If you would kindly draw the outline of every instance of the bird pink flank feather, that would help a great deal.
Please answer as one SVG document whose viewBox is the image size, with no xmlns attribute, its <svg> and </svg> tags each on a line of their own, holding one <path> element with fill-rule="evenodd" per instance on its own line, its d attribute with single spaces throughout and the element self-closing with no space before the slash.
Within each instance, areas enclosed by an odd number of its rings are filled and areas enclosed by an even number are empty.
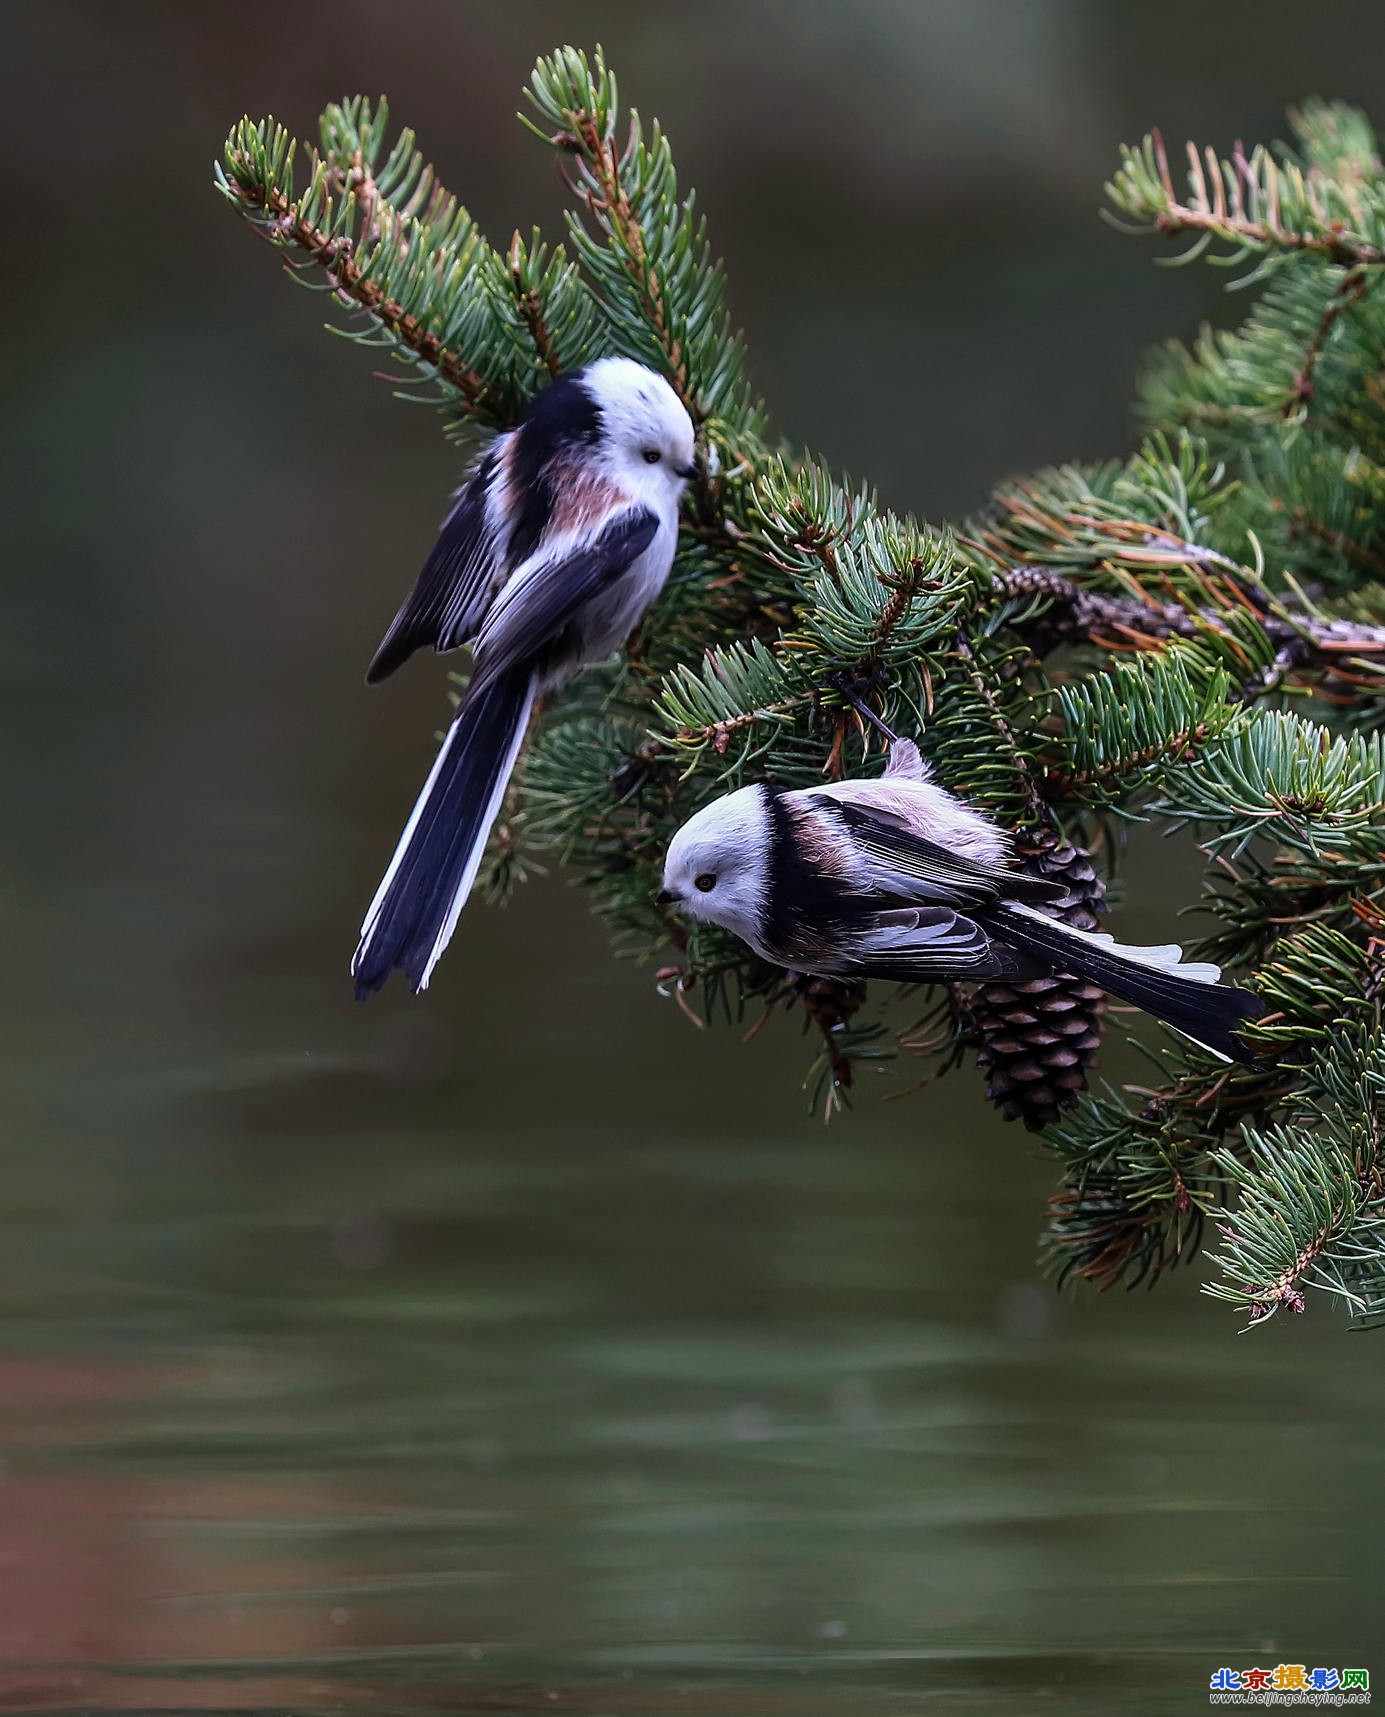
<svg viewBox="0 0 1385 1717">
<path fill-rule="evenodd" d="M 603 517 L 630 503 L 630 498 L 622 493 L 609 479 L 584 467 L 579 460 L 571 460 L 554 473 L 555 500 L 551 515 L 550 529 L 555 536 L 589 529 Z"/>
</svg>

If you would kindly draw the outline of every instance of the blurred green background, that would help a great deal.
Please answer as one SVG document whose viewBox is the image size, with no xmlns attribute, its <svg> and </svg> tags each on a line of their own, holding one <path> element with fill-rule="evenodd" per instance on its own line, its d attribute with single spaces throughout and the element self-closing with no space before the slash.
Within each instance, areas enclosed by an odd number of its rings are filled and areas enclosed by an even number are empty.
<svg viewBox="0 0 1385 1717">
<path fill-rule="evenodd" d="M 429 996 L 353 1005 L 345 972 L 360 916 L 425 769 L 442 706 L 442 670 L 429 661 L 369 696 L 360 673 L 429 543 L 459 468 L 430 413 L 402 408 L 210 191 L 211 160 L 235 117 L 272 111 L 302 134 L 329 98 L 383 90 L 494 239 L 559 215 L 555 167 L 511 119 L 535 54 L 563 41 L 606 44 L 628 100 L 663 120 L 706 212 L 776 425 L 934 520 L 959 515 L 1003 473 L 1126 448 L 1134 367 L 1149 341 L 1237 314 L 1207 271 L 1164 272 L 1095 213 L 1118 146 L 1152 126 L 1222 145 L 1276 134 L 1283 105 L 1307 93 L 1378 99 L 1385 21 L 1379 4 L 1123 5 L 1101 0 L 699 4 L 115 4 L 9 0 L 1 16 L 6 104 L 5 534 L 4 1115 L 0 1194 L 0 1698 L 7 1707 L 534 1710 L 594 1713 L 1157 1712 L 1199 1708 L 1221 1663 L 1372 1664 L 1385 1488 L 1376 1447 L 1385 1394 L 1372 1338 L 1346 1336 L 1331 1306 L 1241 1339 L 1189 1270 L 1150 1295 L 1057 1299 L 1032 1264 L 1050 1172 L 1033 1140 L 998 1123 L 969 1073 L 894 1105 L 867 1091 L 830 1129 L 805 1114 L 807 1046 L 784 1020 L 751 1043 L 692 1029 L 639 969 L 613 963 L 579 896 L 551 876 L 502 914 L 471 910 Z M 1133 847 L 1123 927 L 1160 936 L 1197 888 L 1194 855 Z"/>
</svg>

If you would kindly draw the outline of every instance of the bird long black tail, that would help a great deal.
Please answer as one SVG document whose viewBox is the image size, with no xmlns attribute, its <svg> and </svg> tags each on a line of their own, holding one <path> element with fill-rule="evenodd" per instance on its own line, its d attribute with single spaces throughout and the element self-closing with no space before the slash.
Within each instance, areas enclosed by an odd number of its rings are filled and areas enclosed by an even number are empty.
<svg viewBox="0 0 1385 1717">
<path fill-rule="evenodd" d="M 1141 947 L 1118 944 L 1108 934 L 1077 931 L 1031 908 L 1009 904 L 990 909 L 986 925 L 1006 944 L 1051 966 L 1094 982 L 1120 1000 L 1137 1006 L 1223 1059 L 1252 1062 L 1255 1054 L 1235 1034 L 1236 1028 L 1264 1011 L 1264 1002 L 1251 993 L 1221 984 L 1218 966 L 1184 961 L 1179 946 Z"/>
<path fill-rule="evenodd" d="M 526 730 L 535 695 L 532 670 L 522 666 L 498 677 L 475 697 L 467 697 L 449 729 L 362 926 L 361 939 L 351 965 L 358 999 L 380 989 L 394 969 L 402 969 L 416 994 L 427 986 L 433 968 L 447 945 L 474 882 L 490 829 L 497 815 Z"/>
</svg>

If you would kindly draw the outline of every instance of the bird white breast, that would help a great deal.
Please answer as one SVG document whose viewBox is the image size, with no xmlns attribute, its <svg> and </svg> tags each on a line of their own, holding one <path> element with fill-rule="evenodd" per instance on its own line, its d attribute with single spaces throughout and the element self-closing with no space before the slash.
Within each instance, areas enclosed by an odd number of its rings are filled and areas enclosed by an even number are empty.
<svg viewBox="0 0 1385 1717">
<path fill-rule="evenodd" d="M 598 596 L 589 602 L 575 619 L 575 648 L 545 676 L 545 691 L 563 683 L 583 665 L 604 660 L 617 652 L 662 590 L 671 568 L 677 533 L 677 517 L 661 517 L 656 534 L 644 552 Z"/>
</svg>

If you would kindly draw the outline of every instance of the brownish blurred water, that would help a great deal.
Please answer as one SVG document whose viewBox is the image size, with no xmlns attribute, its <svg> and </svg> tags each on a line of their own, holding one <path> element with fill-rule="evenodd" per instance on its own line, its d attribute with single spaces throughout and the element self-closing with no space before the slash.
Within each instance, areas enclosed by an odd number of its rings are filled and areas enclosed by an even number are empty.
<svg viewBox="0 0 1385 1717">
<path fill-rule="evenodd" d="M 957 516 L 1002 472 L 1122 448 L 1135 361 L 1150 339 L 1232 314 L 1205 273 L 1165 274 L 1094 212 L 1117 145 L 1155 123 L 1218 143 L 1267 135 L 1299 94 L 1374 95 L 1385 29 L 1378 7 L 1038 4 L 452 5 L 199 7 L 13 0 L 7 8 L 6 525 L 3 1125 L 0 1149 L 0 1699 L 6 1707 L 765 1713 L 1184 1711 L 1223 1662 L 1372 1663 L 1383 1505 L 1379 1351 L 1327 1308 L 1242 1339 L 1188 1271 L 1150 1296 L 1058 1300 L 1034 1275 L 1034 1240 L 1052 1175 L 1035 1144 L 996 1122 L 969 1076 L 823 1128 L 804 1113 L 805 1045 L 786 1021 L 749 1044 L 692 1030 L 638 969 L 613 963 L 578 894 L 547 878 L 503 914 L 471 911 L 429 997 L 352 1005 L 345 970 L 359 916 L 427 763 L 442 677 L 430 664 L 367 696 L 360 670 L 428 543 L 457 468 L 430 414 L 399 407 L 209 191 L 210 163 L 231 120 L 271 108 L 301 131 L 340 93 L 384 88 L 495 238 L 560 209 L 553 166 L 510 120 L 534 54 L 563 40 L 606 41 L 628 97 L 667 121 L 686 180 L 698 183 L 777 425 L 932 517 Z M 1127 867 L 1127 928 L 1161 935 L 1196 888 L 1195 865 L 1137 847 Z"/>
</svg>

